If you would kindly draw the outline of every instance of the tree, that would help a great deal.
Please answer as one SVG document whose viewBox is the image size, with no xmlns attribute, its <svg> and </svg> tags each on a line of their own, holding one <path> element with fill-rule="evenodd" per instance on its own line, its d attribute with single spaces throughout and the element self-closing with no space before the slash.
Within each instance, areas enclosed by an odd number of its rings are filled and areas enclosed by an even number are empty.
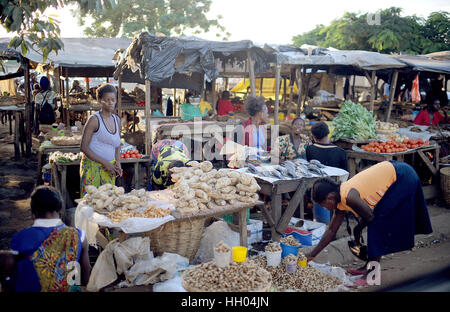
<svg viewBox="0 0 450 312">
<path fill-rule="evenodd" d="M 311 31 L 293 37 L 293 44 L 300 46 L 303 44 L 311 44 L 326 47 L 333 47 L 339 49 L 375 51 L 385 53 L 402 52 L 412 54 L 422 54 L 445 50 L 450 50 L 450 24 L 449 13 L 445 12 L 432 12 L 426 20 L 415 15 L 401 17 L 402 8 L 392 7 L 378 12 L 380 24 L 371 23 L 369 13 L 346 13 L 340 18 L 332 21 L 329 26 L 321 25 L 317 26 Z"/>
<path fill-rule="evenodd" d="M 77 3 L 81 12 L 97 12 L 103 9 L 112 9 L 116 4 L 115 0 L 31 0 L 27 1 L 17 0 L 0 0 L 0 17 L 2 26 L 10 33 L 14 33 L 15 35 L 10 42 L 9 46 L 15 48 L 21 47 L 22 54 L 26 55 L 29 49 L 32 49 L 39 53 L 43 56 L 44 63 L 51 52 L 57 53 L 63 47 L 63 43 L 59 38 L 60 34 L 59 21 L 57 21 L 54 15 L 45 15 L 46 8 L 54 8 L 59 9 L 70 3 Z"/>
<path fill-rule="evenodd" d="M 145 31 L 152 33 L 160 32 L 168 36 L 175 34 L 180 35 L 185 35 L 187 30 L 192 30 L 194 34 L 198 34 L 209 31 L 212 27 L 218 29 L 217 37 L 223 36 L 222 40 L 228 38 L 230 34 L 225 32 L 225 28 L 219 24 L 219 20 L 223 17 L 218 16 L 214 19 L 208 19 L 206 15 L 209 12 L 212 0 L 121 0 L 117 7 L 88 14 L 82 13 L 78 14 L 80 26 L 85 26 L 87 18 L 91 18 L 94 20 L 92 24 L 84 30 L 85 35 L 93 37 L 131 37 L 140 32 Z"/>
</svg>

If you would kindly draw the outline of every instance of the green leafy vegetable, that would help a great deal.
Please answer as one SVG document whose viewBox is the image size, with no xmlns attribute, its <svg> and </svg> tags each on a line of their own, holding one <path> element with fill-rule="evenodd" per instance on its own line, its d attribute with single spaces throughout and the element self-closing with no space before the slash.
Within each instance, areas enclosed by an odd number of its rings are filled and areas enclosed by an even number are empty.
<svg viewBox="0 0 450 312">
<path fill-rule="evenodd" d="M 360 104 L 350 101 L 346 101 L 333 121 L 334 130 L 332 136 L 332 140 L 338 140 L 343 138 L 366 139 L 376 138 L 376 127 L 374 115 Z"/>
</svg>

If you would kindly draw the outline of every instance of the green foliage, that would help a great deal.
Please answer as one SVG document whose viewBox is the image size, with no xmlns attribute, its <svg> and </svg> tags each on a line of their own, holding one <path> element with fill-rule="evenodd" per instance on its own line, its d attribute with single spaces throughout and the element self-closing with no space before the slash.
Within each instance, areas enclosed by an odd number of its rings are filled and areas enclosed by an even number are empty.
<svg viewBox="0 0 450 312">
<path fill-rule="evenodd" d="M 131 37 L 143 31 L 147 31 L 151 33 L 159 32 L 169 36 L 174 34 L 179 35 L 185 35 L 187 30 L 193 30 L 194 34 L 199 34 L 203 32 L 207 32 L 212 28 L 217 29 L 217 37 L 221 37 L 225 40 L 229 37 L 230 33 L 225 33 L 225 28 L 220 25 L 219 21 L 222 17 L 218 16 L 214 19 L 208 19 L 206 15 L 209 12 L 212 0 L 122 0 L 118 2 L 117 7 L 95 12 L 87 12 L 83 9 L 78 13 L 80 26 L 86 25 L 86 19 L 91 18 L 95 21 L 88 27 L 84 31 L 87 36 L 94 37 Z"/>
<path fill-rule="evenodd" d="M 338 49 L 375 51 L 385 53 L 402 52 L 412 54 L 424 54 L 439 51 L 450 50 L 450 17 L 448 12 L 434 12 L 429 15 L 427 19 L 420 18 L 416 16 L 401 16 L 402 8 L 391 7 L 377 12 L 379 15 L 379 25 L 376 23 L 377 19 L 372 19 L 374 15 L 369 15 L 369 13 L 345 13 L 341 18 L 333 20 L 328 26 L 323 25 L 319 25 L 310 31 L 293 37 L 293 44 L 300 46 L 303 44 L 310 44 L 325 47 L 333 47 Z"/>
<path fill-rule="evenodd" d="M 332 139 L 336 141 L 343 138 L 364 139 L 376 138 L 376 127 L 374 115 L 360 104 L 349 101 L 345 101 L 337 116 L 333 120 L 334 132 L 333 130 Z"/>
<path fill-rule="evenodd" d="M 63 48 L 63 44 L 60 38 L 60 29 L 58 25 L 59 21 L 55 19 L 55 16 L 45 14 L 46 8 L 61 8 L 70 3 L 77 3 L 84 12 L 97 12 L 106 9 L 111 9 L 116 6 L 116 0 L 31 0 L 27 1 L 19 0 L 0 0 L 0 17 L 2 26 L 10 33 L 15 35 L 10 42 L 9 46 L 15 48 L 19 47 L 25 56 L 30 49 L 32 49 L 43 55 L 43 63 L 47 60 L 49 54 L 52 52 L 56 53 Z"/>
</svg>

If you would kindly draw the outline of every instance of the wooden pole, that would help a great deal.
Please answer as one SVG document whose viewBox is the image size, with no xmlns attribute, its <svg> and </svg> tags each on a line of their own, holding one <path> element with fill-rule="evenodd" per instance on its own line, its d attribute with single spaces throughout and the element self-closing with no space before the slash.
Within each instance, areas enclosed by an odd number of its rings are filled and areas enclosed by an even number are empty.
<svg viewBox="0 0 450 312">
<path fill-rule="evenodd" d="M 251 89 L 251 94 L 252 96 L 256 96 L 255 81 L 255 77 L 253 60 L 252 59 L 250 50 L 248 50 L 247 53 L 247 60 L 249 72 Z"/>
<path fill-rule="evenodd" d="M 371 82 L 371 89 L 370 106 L 370 110 L 373 114 L 374 111 L 374 107 L 375 93 L 376 86 L 375 85 L 376 75 L 376 71 L 374 70 L 372 71 Z"/>
<path fill-rule="evenodd" d="M 292 108 L 291 104 L 293 100 L 293 96 L 294 82 L 295 80 L 290 81 L 290 85 L 291 83 L 290 89 L 289 100 L 288 104 L 288 108 L 286 117 L 288 117 L 291 113 Z"/>
<path fill-rule="evenodd" d="M 392 85 L 391 83 L 390 89 L 389 100 L 389 104 L 387 113 L 386 118 L 386 122 L 388 122 L 389 121 L 392 109 L 395 93 L 398 77 L 399 72 L 396 70 L 395 72 L 394 70 Z"/>
<path fill-rule="evenodd" d="M 260 91 L 259 95 L 262 96 L 263 96 L 263 77 L 261 77 L 260 80 Z"/>
<path fill-rule="evenodd" d="M 283 87 L 283 104 L 286 105 L 286 101 L 287 101 L 286 97 L 287 93 L 287 88 L 286 83 L 287 79 L 285 76 L 283 79 L 284 86 Z"/>
<path fill-rule="evenodd" d="M 122 117 L 122 72 L 119 73 L 118 82 L 118 91 L 117 108 L 118 115 L 121 119 Z M 121 123 L 119 126 L 120 134 L 121 134 Z"/>
<path fill-rule="evenodd" d="M 356 79 L 356 75 L 353 75 L 352 91 L 352 97 L 351 97 L 354 102 L 356 102 L 355 86 Z"/>
<path fill-rule="evenodd" d="M 302 65 L 299 69 L 298 80 L 298 90 L 297 109 L 297 114 L 295 115 L 299 116 L 301 112 L 301 104 L 302 90 L 304 74 L 303 72 L 304 70 Z"/>
<path fill-rule="evenodd" d="M 306 101 L 306 99 L 308 95 L 310 82 L 311 77 L 315 71 L 311 71 L 311 72 L 308 77 L 306 83 L 305 89 L 305 93 L 303 98 L 302 107 L 301 106 L 302 112 Z M 306 74 L 306 69 L 305 71 L 305 76 Z"/>
<path fill-rule="evenodd" d="M 145 81 L 145 121 L 146 125 L 145 140 L 145 153 L 146 155 L 150 155 L 152 142 L 151 141 L 151 123 L 150 125 L 151 119 L 151 87 L 151 83 L 147 78 Z"/>
<path fill-rule="evenodd" d="M 216 101 L 216 79 L 215 79 L 213 80 L 212 81 L 212 88 L 211 93 L 212 91 L 211 97 L 211 101 L 212 101 L 211 105 L 213 108 L 214 115 L 218 114 L 217 113 L 216 104 L 217 99 Z"/>
<path fill-rule="evenodd" d="M 26 61 L 25 66 L 25 71 L 24 75 L 25 75 L 24 79 L 25 83 L 25 109 L 26 131 L 26 156 L 27 158 L 31 157 L 32 135 L 32 129 L 31 124 L 34 119 L 32 115 L 31 104 L 32 101 L 31 96 L 29 70 L 29 63 L 30 62 Z M 16 125 L 20 121 L 16 119 Z M 16 114 L 16 118 L 17 118 L 18 114 Z"/>
<path fill-rule="evenodd" d="M 173 116 L 178 116 L 176 101 L 176 88 L 173 89 L 174 94 L 173 107 Z M 179 106 L 179 103 L 178 104 Z"/>
<path fill-rule="evenodd" d="M 68 111 L 69 105 L 69 77 L 68 68 L 65 69 L 66 87 L 66 106 L 64 110 L 63 110 L 65 114 L 66 122 L 64 122 L 66 126 L 66 127 L 70 127 L 70 122 L 69 109 Z"/>
<path fill-rule="evenodd" d="M 279 110 L 279 104 L 280 86 L 280 79 L 281 69 L 281 65 L 276 65 L 276 80 L 275 99 L 274 118 L 274 124 L 277 125 L 279 124 L 278 116 Z"/>
</svg>

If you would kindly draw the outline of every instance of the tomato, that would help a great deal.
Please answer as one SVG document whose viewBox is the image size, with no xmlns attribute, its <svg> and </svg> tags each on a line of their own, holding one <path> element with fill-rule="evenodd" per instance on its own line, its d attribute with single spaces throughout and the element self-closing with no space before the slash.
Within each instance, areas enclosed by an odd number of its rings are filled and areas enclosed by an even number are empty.
<svg viewBox="0 0 450 312">
<path fill-rule="evenodd" d="M 136 154 L 137 159 L 138 158 L 142 158 L 142 154 L 138 153 L 140 154 Z"/>
<path fill-rule="evenodd" d="M 125 159 L 127 159 L 131 157 L 127 154 L 125 155 L 124 156 Z"/>
</svg>

